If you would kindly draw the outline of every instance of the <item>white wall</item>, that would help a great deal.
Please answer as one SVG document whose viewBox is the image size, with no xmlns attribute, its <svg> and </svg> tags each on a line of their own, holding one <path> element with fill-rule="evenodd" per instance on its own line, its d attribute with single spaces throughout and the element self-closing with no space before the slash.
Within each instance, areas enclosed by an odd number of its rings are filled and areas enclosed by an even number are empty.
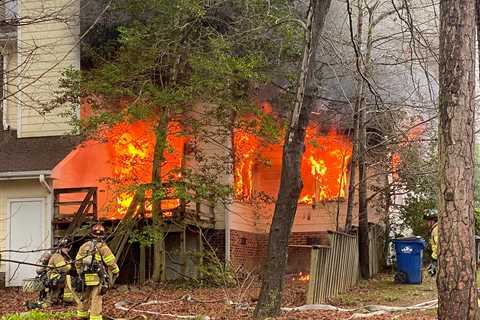
<svg viewBox="0 0 480 320">
<path fill-rule="evenodd" d="M 51 229 L 51 206 L 48 202 L 48 193 L 38 180 L 19 180 L 13 181 L 0 181 L 0 250 L 6 250 L 6 240 L 8 236 L 7 232 L 8 228 L 8 199 L 31 198 L 45 198 L 45 209 L 44 224 L 45 228 L 44 233 L 46 235 L 50 235 Z M 0 262 L 0 272 L 5 272 L 5 265 Z"/>
</svg>

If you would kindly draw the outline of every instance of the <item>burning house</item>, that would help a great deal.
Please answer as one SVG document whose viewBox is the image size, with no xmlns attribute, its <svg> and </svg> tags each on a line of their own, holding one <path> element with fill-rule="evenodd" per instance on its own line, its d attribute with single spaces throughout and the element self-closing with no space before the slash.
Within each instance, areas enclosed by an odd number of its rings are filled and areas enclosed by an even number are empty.
<svg viewBox="0 0 480 320">
<path fill-rule="evenodd" d="M 127 186 L 149 182 L 151 178 L 154 137 L 152 126 L 148 121 L 118 124 L 104 131 L 102 140 L 82 140 L 77 136 L 67 135 L 72 129 L 62 110 L 44 114 L 38 111 L 42 105 L 49 101 L 62 71 L 68 67 L 80 68 L 79 27 L 75 22 L 80 8 L 75 1 L 54 0 L 51 8 L 62 7 L 73 21 L 55 20 L 41 21 L 31 25 L 18 25 L 14 31 L 5 29 L 0 38 L 5 44 L 2 54 L 3 60 L 4 102 L 2 108 L 2 124 L 0 134 L 0 250 L 6 250 L 1 259 L 16 261 L 35 262 L 43 249 L 51 248 L 56 239 L 77 231 L 86 223 L 97 220 L 105 221 L 109 226 L 116 226 L 127 217 L 135 195 Z M 200 201 L 187 202 L 168 196 L 161 201 L 162 214 L 165 221 L 167 261 L 166 279 L 174 279 L 180 275 L 195 273 L 193 258 L 186 258 L 186 252 L 199 252 L 208 244 L 222 260 L 251 268 L 258 267 L 265 256 L 269 227 L 280 181 L 282 154 L 282 143 L 264 143 L 252 134 L 238 130 L 231 133 L 229 143 L 233 144 L 234 162 L 233 171 L 220 178 L 234 189 L 234 198 L 227 205 Z M 291 247 L 323 243 L 327 230 L 334 230 L 345 221 L 346 194 L 349 178 L 348 169 L 352 154 L 352 143 L 348 126 L 340 126 L 341 121 L 327 121 L 324 113 L 317 113 L 307 131 L 305 152 L 302 162 L 302 176 L 304 183 L 291 236 Z M 167 172 L 179 172 L 169 180 L 181 179 L 181 168 L 195 168 L 188 139 L 178 133 L 178 124 L 170 122 L 168 138 L 169 151 L 165 153 L 165 167 Z M 1 262 L 0 267 L 0 281 L 9 286 L 21 285 L 22 280 L 35 274 L 32 266 Z M 143 252 L 122 250 L 119 258 L 136 281 L 149 271 L 137 266 Z M 36 6 L 37 1 L 21 1 L 14 10 L 32 16 L 43 15 L 48 8 Z M 299 271 L 309 263 L 303 255 L 292 254 L 291 271 Z M 225 148 L 214 144 L 203 143 L 200 147 L 208 154 L 228 154 Z M 141 214 L 143 219 L 150 219 L 151 201 L 145 201 Z M 117 249 L 128 246 L 128 232 L 119 242 Z M 27 45 L 33 46 L 43 44 L 41 50 L 25 50 Z M 43 30 L 55 30 L 55 38 Z M 256 200 L 260 196 L 265 199 L 260 205 Z M 150 256 L 147 248 L 143 258 Z M 372 221 L 377 221 L 377 217 L 372 214 Z"/>
<path fill-rule="evenodd" d="M 288 271 L 292 273 L 308 272 L 309 264 L 309 245 L 328 245 L 327 235 L 328 231 L 342 230 L 345 223 L 347 196 L 350 176 L 349 167 L 352 155 L 352 142 L 350 120 L 339 112 L 328 112 L 319 104 L 307 129 L 305 140 L 305 150 L 302 161 L 301 172 L 303 187 L 298 202 L 297 211 L 290 240 Z M 280 182 L 282 159 L 282 143 L 262 145 L 253 135 L 236 132 L 234 138 L 237 155 L 235 164 L 234 181 L 236 201 L 231 204 L 229 218 L 230 253 L 232 262 L 252 267 L 259 266 L 266 255 L 269 229 Z M 378 223 L 382 214 L 371 208 L 369 222 Z M 260 206 L 252 205 L 255 198 L 269 199 Z M 359 209 L 354 209 L 354 225 L 358 223 L 356 215 Z M 374 175 L 373 168 L 369 175 Z M 374 178 L 371 183 L 377 183 Z"/>
</svg>

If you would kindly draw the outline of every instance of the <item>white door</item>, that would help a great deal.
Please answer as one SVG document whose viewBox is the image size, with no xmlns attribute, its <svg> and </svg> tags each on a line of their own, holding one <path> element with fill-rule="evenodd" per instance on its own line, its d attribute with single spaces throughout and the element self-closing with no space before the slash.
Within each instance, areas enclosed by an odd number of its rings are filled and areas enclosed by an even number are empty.
<svg viewBox="0 0 480 320">
<path fill-rule="evenodd" d="M 15 261 L 36 263 L 42 254 L 42 251 L 32 252 L 25 252 L 27 251 L 38 250 L 46 247 L 46 243 L 44 235 L 45 199 L 39 198 L 33 199 L 21 199 L 9 200 L 9 217 L 8 244 L 10 250 L 15 250 L 21 252 L 10 252 L 9 259 Z M 23 264 L 13 263 L 11 262 L 7 264 L 6 277 L 7 286 L 21 286 L 24 279 L 36 276 L 36 267 Z"/>
</svg>

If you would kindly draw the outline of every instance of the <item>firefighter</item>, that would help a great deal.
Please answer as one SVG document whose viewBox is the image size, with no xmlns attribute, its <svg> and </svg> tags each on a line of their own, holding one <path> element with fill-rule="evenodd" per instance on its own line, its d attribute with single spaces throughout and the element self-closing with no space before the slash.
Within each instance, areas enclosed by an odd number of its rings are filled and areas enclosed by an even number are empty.
<svg viewBox="0 0 480 320">
<path fill-rule="evenodd" d="M 432 253 L 431 254 L 431 259 L 432 261 L 428 268 L 428 272 L 432 277 L 436 275 L 437 267 L 438 251 L 439 231 L 438 222 L 438 218 L 436 210 L 430 210 L 426 212 L 424 217 L 427 223 L 430 228 L 430 245 Z"/>
<path fill-rule="evenodd" d="M 73 302 L 73 295 L 71 290 L 66 286 L 67 278 L 69 278 L 71 269 L 69 253 L 71 249 L 68 239 L 61 239 L 56 249 L 53 254 L 44 255 L 42 258 L 42 263 L 46 266 L 37 270 L 38 276 L 43 281 L 44 289 L 39 294 L 39 298 L 38 302 L 27 302 L 27 307 L 31 309 L 40 308 L 44 308 L 64 302 L 67 303 Z"/>
<path fill-rule="evenodd" d="M 105 235 L 105 228 L 100 224 L 95 224 L 91 229 L 92 240 L 88 241 L 81 246 L 76 256 L 75 263 L 76 270 L 80 277 L 80 281 L 75 285 L 78 296 L 77 303 L 77 317 L 80 319 L 102 320 L 102 296 L 110 286 L 112 286 L 119 273 L 119 269 L 114 256 L 111 250 L 103 240 Z"/>
</svg>

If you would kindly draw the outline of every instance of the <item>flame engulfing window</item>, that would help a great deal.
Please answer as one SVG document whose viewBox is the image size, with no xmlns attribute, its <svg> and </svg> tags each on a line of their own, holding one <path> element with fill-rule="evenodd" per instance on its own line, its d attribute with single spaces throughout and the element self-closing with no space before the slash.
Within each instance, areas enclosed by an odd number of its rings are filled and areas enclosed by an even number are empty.
<svg viewBox="0 0 480 320">
<path fill-rule="evenodd" d="M 347 181 L 348 163 L 350 161 L 352 152 L 352 144 L 349 138 L 332 130 L 325 135 L 318 135 L 313 128 L 307 128 L 305 143 L 306 147 L 302 163 L 302 175 L 304 186 L 300 196 L 300 203 L 305 203 L 310 204 L 316 201 L 334 200 L 345 197 Z"/>
<path fill-rule="evenodd" d="M 299 202 L 306 204 L 310 204 L 316 201 L 327 201 L 345 197 L 347 181 L 348 165 L 351 158 L 352 144 L 348 136 L 338 133 L 334 130 L 321 134 L 312 127 L 308 127 L 305 139 L 305 151 L 302 162 L 301 172 L 304 185 Z M 236 153 L 235 170 L 235 194 L 237 199 L 244 200 L 250 200 L 255 192 L 263 192 L 273 197 L 277 196 L 280 180 L 282 160 L 282 145 L 263 145 L 254 135 L 237 130 L 234 135 L 234 140 Z"/>
<path fill-rule="evenodd" d="M 134 192 L 128 190 L 129 187 L 141 184 L 150 183 L 152 178 L 152 165 L 155 140 L 155 136 L 152 124 L 144 121 L 139 121 L 132 123 L 120 123 L 110 129 L 105 133 L 108 143 L 112 168 L 112 177 L 118 190 L 116 197 L 116 203 L 109 211 L 109 218 L 121 218 L 126 212 L 133 199 Z M 180 130 L 179 124 L 174 123 L 169 124 L 169 131 L 167 138 L 168 145 L 167 150 L 164 154 L 165 160 L 161 165 L 162 175 L 162 180 L 167 181 L 178 178 L 179 170 L 182 164 L 184 142 L 185 138 L 177 134 Z M 178 199 L 162 200 L 162 210 L 168 210 L 178 207 L 179 203 Z M 151 205 L 147 200 L 146 205 L 146 210 L 151 212 Z M 151 198 L 151 191 L 146 190 L 146 198 Z"/>
<path fill-rule="evenodd" d="M 235 159 L 235 168 L 234 172 L 235 186 L 235 197 L 238 199 L 243 199 L 247 200 L 251 198 L 253 191 L 253 169 L 255 162 L 257 159 L 257 152 L 259 147 L 258 140 L 255 135 L 239 130 L 234 133 Z"/>
</svg>

